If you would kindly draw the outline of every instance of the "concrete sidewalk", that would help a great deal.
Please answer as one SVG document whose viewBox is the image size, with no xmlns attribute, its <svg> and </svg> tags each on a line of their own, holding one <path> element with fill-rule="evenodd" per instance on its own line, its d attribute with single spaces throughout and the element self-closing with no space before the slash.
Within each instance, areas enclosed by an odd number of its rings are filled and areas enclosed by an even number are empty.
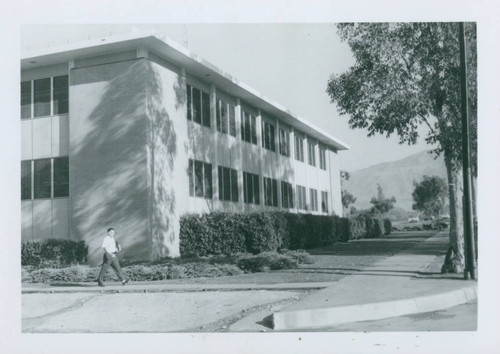
<svg viewBox="0 0 500 354">
<path fill-rule="evenodd" d="M 459 279 L 436 278 L 432 279 L 416 277 L 419 273 L 435 260 L 436 256 L 427 250 L 435 249 L 438 243 L 444 244 L 448 241 L 447 232 L 441 232 L 408 250 L 387 258 L 355 274 L 341 279 L 330 286 L 272 314 L 272 322 L 274 330 L 318 329 L 342 323 L 381 319 L 411 314 L 434 311 L 451 307 L 477 299 L 477 283 L 473 281 L 466 281 Z"/>
</svg>

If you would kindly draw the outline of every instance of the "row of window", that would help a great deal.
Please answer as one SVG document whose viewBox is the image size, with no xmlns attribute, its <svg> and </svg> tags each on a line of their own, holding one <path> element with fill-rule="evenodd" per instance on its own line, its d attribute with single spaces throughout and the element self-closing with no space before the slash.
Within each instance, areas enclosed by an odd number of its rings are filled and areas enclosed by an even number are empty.
<svg viewBox="0 0 500 354">
<path fill-rule="evenodd" d="M 21 200 L 41 199 L 63 197 L 69 196 L 69 162 L 68 157 L 53 158 L 34 160 L 21 161 Z"/>
<path fill-rule="evenodd" d="M 207 127 L 211 127 L 210 118 L 210 95 L 201 90 L 187 84 L 187 119 Z M 234 105 L 229 104 L 221 99 L 216 99 L 216 123 L 218 131 L 236 137 L 236 114 Z M 255 116 L 243 110 L 241 120 L 241 139 L 246 142 L 257 145 L 257 122 Z M 276 152 L 275 131 L 275 125 L 266 121 L 262 121 L 262 146 L 271 151 Z M 290 139 L 288 130 L 279 129 L 279 153 L 284 156 L 290 157 Z M 296 134 L 295 139 L 295 159 L 304 163 L 303 138 Z M 308 145 L 308 163 L 313 166 L 316 166 L 315 144 L 309 140 Z M 320 146 L 319 151 L 319 168 L 326 170 L 326 149 Z"/>
<path fill-rule="evenodd" d="M 212 199 L 213 195 L 212 190 L 212 164 L 190 159 L 189 162 L 189 192 L 190 196 L 200 197 L 208 199 Z M 238 202 L 238 174 L 236 170 L 218 165 L 219 200 Z M 260 180 L 258 175 L 246 172 L 243 172 L 243 183 L 244 203 L 260 205 Z M 278 180 L 267 177 L 263 177 L 264 199 L 264 205 L 278 207 Z M 292 184 L 281 180 L 281 200 L 283 208 L 294 208 L 294 196 Z M 306 201 L 306 189 L 304 186 L 296 185 L 297 204 L 298 209 L 305 210 L 309 210 Z M 309 199 L 310 203 L 309 208 L 312 211 L 318 211 L 318 201 L 317 190 L 311 188 Z M 321 211 L 328 214 L 328 192 L 322 190 L 321 195 Z"/>
<path fill-rule="evenodd" d="M 40 117 L 52 115 L 68 113 L 69 105 L 69 94 L 68 75 L 59 76 L 21 82 L 21 119 L 27 119 L 35 117 Z"/>
</svg>

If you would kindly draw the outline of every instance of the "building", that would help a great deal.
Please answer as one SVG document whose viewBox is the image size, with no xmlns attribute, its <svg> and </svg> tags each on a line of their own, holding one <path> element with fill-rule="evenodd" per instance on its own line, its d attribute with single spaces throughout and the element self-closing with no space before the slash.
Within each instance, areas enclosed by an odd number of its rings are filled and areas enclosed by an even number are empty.
<svg viewBox="0 0 500 354">
<path fill-rule="evenodd" d="M 83 239 L 89 244 L 89 264 L 98 264 L 101 254 L 100 246 L 106 227 L 115 226 L 127 259 L 145 259 L 179 255 L 179 217 L 188 212 L 275 210 L 342 215 L 340 180 L 337 152 L 348 148 L 344 143 L 321 130 L 175 43 L 152 34 L 143 33 L 104 38 L 31 53 L 21 59 L 21 121 L 22 141 L 21 184 L 23 241 L 51 238 Z"/>
</svg>

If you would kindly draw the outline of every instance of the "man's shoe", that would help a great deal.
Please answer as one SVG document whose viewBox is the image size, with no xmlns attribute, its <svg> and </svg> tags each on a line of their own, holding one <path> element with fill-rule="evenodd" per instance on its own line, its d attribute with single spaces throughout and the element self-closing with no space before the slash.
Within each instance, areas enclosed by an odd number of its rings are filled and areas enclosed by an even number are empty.
<svg viewBox="0 0 500 354">
<path fill-rule="evenodd" d="M 122 281 L 122 285 L 125 285 L 129 283 L 130 281 L 131 280 L 127 279 Z"/>
</svg>

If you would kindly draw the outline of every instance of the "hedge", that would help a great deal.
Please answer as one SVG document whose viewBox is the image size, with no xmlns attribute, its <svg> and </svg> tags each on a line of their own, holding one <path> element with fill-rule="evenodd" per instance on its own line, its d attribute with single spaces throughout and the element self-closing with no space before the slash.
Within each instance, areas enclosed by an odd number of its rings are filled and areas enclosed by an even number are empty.
<svg viewBox="0 0 500 354">
<path fill-rule="evenodd" d="M 195 255 L 199 256 L 216 255 L 228 255 L 247 252 L 253 254 L 264 252 L 272 252 L 283 249 L 308 249 L 330 245 L 337 242 L 347 242 L 352 239 L 363 238 L 376 238 L 388 233 L 387 224 L 390 232 L 390 221 L 367 217 L 347 218 L 333 216 L 279 212 L 257 212 L 247 213 L 215 212 L 207 214 L 185 214 L 180 221 L 180 249 L 181 255 Z"/>
<path fill-rule="evenodd" d="M 84 241 L 78 241 L 66 239 L 49 239 L 41 241 L 31 241 L 22 243 L 21 250 L 21 264 L 24 266 L 45 267 L 58 268 L 64 267 L 72 265 L 82 264 L 87 263 L 88 247 Z"/>
</svg>

